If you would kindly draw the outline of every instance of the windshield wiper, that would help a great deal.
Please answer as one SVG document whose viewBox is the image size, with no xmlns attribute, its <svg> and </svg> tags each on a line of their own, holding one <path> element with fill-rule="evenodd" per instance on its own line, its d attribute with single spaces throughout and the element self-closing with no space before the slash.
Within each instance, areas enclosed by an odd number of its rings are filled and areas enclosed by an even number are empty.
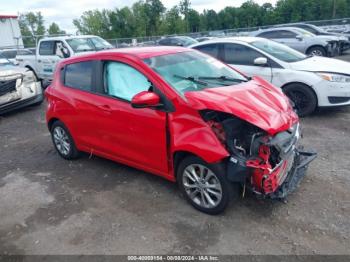
<svg viewBox="0 0 350 262">
<path fill-rule="evenodd" d="M 211 80 L 220 80 L 225 81 L 240 82 L 238 83 L 243 82 L 247 82 L 247 80 L 234 78 L 226 76 L 222 75 L 224 76 L 212 77 L 208 76 L 204 76 L 198 77 L 198 79 Z"/>
<path fill-rule="evenodd" d="M 188 76 L 188 77 L 177 75 L 176 74 L 174 75 L 173 76 L 181 79 L 190 81 L 196 83 L 206 86 L 208 85 L 208 83 L 203 81 L 197 80 L 199 79 L 192 76 Z"/>
</svg>

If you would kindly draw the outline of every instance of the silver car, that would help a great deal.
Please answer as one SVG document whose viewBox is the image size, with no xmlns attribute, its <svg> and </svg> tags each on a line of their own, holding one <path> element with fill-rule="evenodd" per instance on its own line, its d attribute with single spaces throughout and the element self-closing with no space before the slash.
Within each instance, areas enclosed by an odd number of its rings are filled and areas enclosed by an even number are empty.
<svg viewBox="0 0 350 262">
<path fill-rule="evenodd" d="M 327 56 L 331 57 L 340 54 L 340 46 L 339 39 L 334 36 L 317 36 L 305 30 L 300 28 L 290 27 L 283 27 L 281 28 L 274 28 L 256 31 L 251 33 L 251 37 L 252 36 L 260 37 L 270 39 L 275 41 L 286 45 L 296 50 L 308 55 Z"/>
<path fill-rule="evenodd" d="M 27 69 L 16 66 L 7 59 L 0 56 L 0 114 L 2 114 L 21 108 L 31 105 L 40 104 L 43 100 L 43 94 L 41 84 L 36 78 L 32 71 L 30 71 Z"/>
</svg>

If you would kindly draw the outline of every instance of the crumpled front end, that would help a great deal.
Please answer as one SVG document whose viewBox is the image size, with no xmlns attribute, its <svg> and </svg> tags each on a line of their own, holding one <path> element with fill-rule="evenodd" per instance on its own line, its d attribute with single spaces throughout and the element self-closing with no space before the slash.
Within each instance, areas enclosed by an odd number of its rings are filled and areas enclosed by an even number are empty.
<svg viewBox="0 0 350 262">
<path fill-rule="evenodd" d="M 0 72 L 0 113 L 5 113 L 10 111 L 16 109 L 33 104 L 41 102 L 43 98 L 42 90 L 40 81 L 38 81 L 32 71 L 24 70 L 17 68 L 14 70 L 5 70 Z"/>
<path fill-rule="evenodd" d="M 298 122 L 293 125 L 287 130 L 271 135 L 265 131 L 245 121 L 228 114 L 220 112 L 207 110 L 202 112 L 202 117 L 210 126 L 220 141 L 224 144 L 230 155 L 227 161 L 227 176 L 230 181 L 240 183 L 255 193 L 265 197 L 277 199 L 282 199 L 295 189 L 304 175 L 308 164 L 316 157 L 316 154 L 302 151 L 298 149 L 298 143 L 301 137 L 299 124 Z"/>
<path fill-rule="evenodd" d="M 16 73 L 12 74 L 0 76 L 0 105 L 1 105 L 21 99 L 22 93 L 21 95 L 21 91 L 22 91 L 20 87 L 23 81 L 23 75 L 19 73 Z"/>
</svg>

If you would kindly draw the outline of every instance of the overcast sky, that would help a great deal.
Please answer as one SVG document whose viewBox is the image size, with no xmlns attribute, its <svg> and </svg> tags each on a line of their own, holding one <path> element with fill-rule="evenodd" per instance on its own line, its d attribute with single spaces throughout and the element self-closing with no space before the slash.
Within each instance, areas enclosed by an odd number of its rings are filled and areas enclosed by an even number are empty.
<svg viewBox="0 0 350 262">
<path fill-rule="evenodd" d="M 0 0 L 0 15 L 7 14 L 15 14 L 32 11 L 34 12 L 41 11 L 47 27 L 52 22 L 56 22 L 60 27 L 70 33 L 74 33 L 75 29 L 71 22 L 75 18 L 79 18 L 84 11 L 95 9 L 101 9 L 105 8 L 110 9 L 117 7 L 120 8 L 126 6 L 130 6 L 137 0 Z M 200 12 L 204 9 L 213 9 L 218 11 L 227 6 L 232 6 L 239 7 L 245 0 L 191 0 L 191 7 Z M 166 8 L 170 8 L 179 3 L 180 0 L 164 0 L 162 1 Z M 275 4 L 276 0 L 255 0 L 256 3 L 261 4 L 267 2 Z"/>
</svg>

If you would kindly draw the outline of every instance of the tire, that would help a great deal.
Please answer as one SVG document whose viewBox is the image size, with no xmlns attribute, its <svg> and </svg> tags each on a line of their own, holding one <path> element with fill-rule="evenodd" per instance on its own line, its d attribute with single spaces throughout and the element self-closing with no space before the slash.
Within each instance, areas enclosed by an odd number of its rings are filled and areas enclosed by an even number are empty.
<svg viewBox="0 0 350 262">
<path fill-rule="evenodd" d="M 217 164 L 209 164 L 197 157 L 193 156 L 188 156 L 181 161 L 177 169 L 177 182 L 182 193 L 186 199 L 193 207 L 202 212 L 212 215 L 218 214 L 224 211 L 235 192 L 231 182 L 226 179 L 225 167 L 223 163 Z M 212 199 L 212 204 L 208 199 Z"/>
<path fill-rule="evenodd" d="M 67 160 L 71 160 L 75 159 L 79 157 L 79 152 L 76 147 L 73 139 L 66 126 L 60 121 L 57 121 L 53 123 L 53 124 L 50 131 L 51 133 L 52 140 L 56 150 L 61 157 Z"/>
<path fill-rule="evenodd" d="M 327 56 L 327 52 L 326 52 L 325 48 L 324 48 L 320 46 L 313 46 L 315 47 L 310 47 L 307 51 L 307 55 L 320 56 L 325 56 L 323 57 Z"/>
<path fill-rule="evenodd" d="M 311 88 L 303 84 L 297 83 L 293 83 L 295 84 L 290 84 L 283 88 L 283 92 L 285 93 L 287 97 L 293 101 L 297 110 L 298 116 L 303 117 L 309 115 L 314 112 L 317 107 L 317 98 L 315 94 Z"/>
</svg>

